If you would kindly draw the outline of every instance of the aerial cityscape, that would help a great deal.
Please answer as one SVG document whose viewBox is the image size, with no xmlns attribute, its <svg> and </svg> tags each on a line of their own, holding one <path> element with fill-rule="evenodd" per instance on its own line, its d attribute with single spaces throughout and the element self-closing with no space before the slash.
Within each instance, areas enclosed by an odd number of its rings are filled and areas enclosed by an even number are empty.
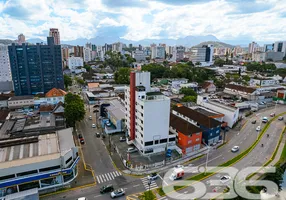
<svg viewBox="0 0 286 200">
<path fill-rule="evenodd" d="M 54 1 L 0 0 L 0 200 L 90 200 L 123 199 L 132 200 L 257 199 L 281 200 L 286 198 L 286 81 L 286 1 L 272 0 L 203 0 L 199 1 L 177 0 L 112 0 Z"/>
</svg>

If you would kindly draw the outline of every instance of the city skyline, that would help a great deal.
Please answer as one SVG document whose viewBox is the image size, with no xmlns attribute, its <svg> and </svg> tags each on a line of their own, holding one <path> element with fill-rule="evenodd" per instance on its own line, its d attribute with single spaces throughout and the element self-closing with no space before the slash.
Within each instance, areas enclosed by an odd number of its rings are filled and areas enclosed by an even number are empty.
<svg viewBox="0 0 286 200">
<path fill-rule="evenodd" d="M 286 2 L 276 0 L 262 1 L 247 1 L 247 4 L 241 1 L 229 0 L 191 1 L 155 0 L 128 1 L 92 0 L 86 0 L 80 3 L 73 0 L 56 2 L 43 0 L 34 2 L 19 1 L 19 2 L 4 0 L 0 0 L 0 24 L 3 24 L 0 34 L 0 38 L 7 39 L 15 39 L 21 32 L 25 35 L 27 39 L 36 38 L 44 39 L 49 32 L 49 28 L 53 27 L 58 28 L 61 33 L 61 41 L 73 40 L 81 38 L 93 38 L 97 36 L 119 37 L 123 39 L 136 41 L 144 39 L 177 39 L 191 35 L 196 36 L 209 35 L 213 35 L 221 41 L 233 44 L 246 44 L 252 41 L 256 41 L 260 43 L 272 42 L 280 40 L 286 40 L 285 31 L 282 26 L 286 21 L 285 10 L 286 12 Z"/>
</svg>

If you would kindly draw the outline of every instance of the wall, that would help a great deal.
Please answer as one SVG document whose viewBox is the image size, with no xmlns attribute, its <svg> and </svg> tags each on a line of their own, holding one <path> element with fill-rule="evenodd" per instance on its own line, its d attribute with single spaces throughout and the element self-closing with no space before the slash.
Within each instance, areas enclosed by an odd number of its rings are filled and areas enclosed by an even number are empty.
<svg viewBox="0 0 286 200">
<path fill-rule="evenodd" d="M 21 108 L 27 106 L 34 106 L 34 99 L 26 99 L 22 100 L 16 100 L 8 101 L 8 107 L 13 109 L 14 108 Z"/>
<path fill-rule="evenodd" d="M 197 133 L 193 133 L 191 136 L 187 136 L 182 133 L 178 131 L 178 144 L 184 149 L 182 149 L 185 154 L 186 152 L 186 148 L 193 147 L 193 146 L 201 144 L 202 140 L 202 132 Z"/>
</svg>

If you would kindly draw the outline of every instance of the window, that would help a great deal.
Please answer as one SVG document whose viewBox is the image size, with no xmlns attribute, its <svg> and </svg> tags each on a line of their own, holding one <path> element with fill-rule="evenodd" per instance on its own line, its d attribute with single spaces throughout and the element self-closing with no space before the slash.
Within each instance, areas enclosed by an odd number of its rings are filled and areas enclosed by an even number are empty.
<svg viewBox="0 0 286 200">
<path fill-rule="evenodd" d="M 8 175 L 0 177 L 0 181 L 8 179 L 15 178 L 15 175 L 13 174 L 9 175 Z"/>
<path fill-rule="evenodd" d="M 167 139 L 162 139 L 161 138 L 160 143 L 167 143 Z"/>
<path fill-rule="evenodd" d="M 143 113 L 141 113 L 142 118 L 143 117 Z"/>
<path fill-rule="evenodd" d="M 175 141 L 175 138 L 169 138 L 169 141 Z"/>
<path fill-rule="evenodd" d="M 199 138 L 197 138 L 196 141 L 199 141 Z"/>
<path fill-rule="evenodd" d="M 149 141 L 151 142 L 145 142 L 145 146 L 149 146 L 153 145 L 153 141 Z"/>
<path fill-rule="evenodd" d="M 141 104 L 141 109 L 143 109 L 143 106 Z"/>
<path fill-rule="evenodd" d="M 141 132 L 141 136 L 143 139 L 143 134 Z"/>
<path fill-rule="evenodd" d="M 59 169 L 60 169 L 60 168 L 59 164 L 58 166 L 54 166 L 40 169 L 39 171 L 41 172 L 54 170 Z"/>
<path fill-rule="evenodd" d="M 159 140 L 155 140 L 155 144 L 159 144 Z"/>
<path fill-rule="evenodd" d="M 143 131 L 143 127 L 140 127 L 142 131 Z"/>
<path fill-rule="evenodd" d="M 143 146 L 143 141 L 141 139 L 141 143 Z"/>
<path fill-rule="evenodd" d="M 143 124 L 143 120 L 141 120 L 142 125 Z"/>
<path fill-rule="evenodd" d="M 18 173 L 17 176 L 25 176 L 26 175 L 38 173 L 38 171 L 36 170 L 30 170 L 32 171 L 21 172 L 23 173 Z"/>
<path fill-rule="evenodd" d="M 68 158 L 70 159 L 67 159 L 65 163 L 68 164 L 72 159 L 72 157 Z"/>
</svg>

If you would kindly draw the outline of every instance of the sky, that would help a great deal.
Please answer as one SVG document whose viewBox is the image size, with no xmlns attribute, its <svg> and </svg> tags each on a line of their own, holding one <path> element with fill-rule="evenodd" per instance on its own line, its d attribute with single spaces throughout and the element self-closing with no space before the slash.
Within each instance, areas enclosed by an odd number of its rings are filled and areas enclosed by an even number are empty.
<svg viewBox="0 0 286 200">
<path fill-rule="evenodd" d="M 130 40 L 153 39 L 167 38 L 171 39 L 175 39 L 191 35 L 195 36 L 212 35 L 216 36 L 219 40 L 232 43 L 238 43 L 255 41 L 262 42 L 273 42 L 279 40 L 286 40 L 286 0 L 0 0 L 0 39 L 16 39 L 18 34 L 22 33 L 28 38 L 40 38 L 44 40 L 48 34 L 49 28 L 58 28 L 60 32 L 62 41 L 73 40 L 80 38 L 92 38 L 98 36 L 103 36 L 118 37 Z"/>
</svg>

